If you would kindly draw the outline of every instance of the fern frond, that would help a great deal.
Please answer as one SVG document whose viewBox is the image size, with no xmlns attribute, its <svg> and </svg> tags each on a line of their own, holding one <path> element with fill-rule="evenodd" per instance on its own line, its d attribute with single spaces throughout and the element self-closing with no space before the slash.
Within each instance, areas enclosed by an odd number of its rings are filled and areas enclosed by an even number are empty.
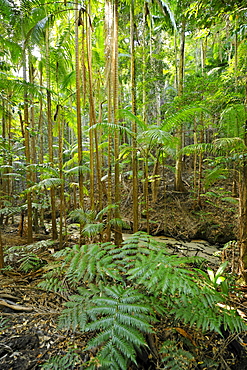
<svg viewBox="0 0 247 370">
<path fill-rule="evenodd" d="M 142 333 L 147 333 L 152 332 L 150 322 L 154 320 L 153 313 L 151 307 L 145 303 L 146 297 L 138 291 L 130 287 L 125 289 L 120 286 L 106 286 L 100 296 L 94 296 L 91 300 L 92 306 L 88 308 L 87 313 L 90 316 L 95 317 L 95 319 L 87 324 L 86 329 L 88 331 L 101 330 L 87 345 L 87 349 L 95 347 L 101 348 L 98 353 L 97 358 L 103 369 L 105 369 L 104 364 L 105 358 L 108 365 L 111 361 L 111 366 L 117 369 L 126 369 L 127 360 L 135 361 L 135 348 L 146 345 L 145 339 Z M 130 313 L 132 304 L 134 311 L 138 312 L 138 317 Z M 140 299 L 143 303 L 139 305 Z"/>
<path fill-rule="evenodd" d="M 169 340 L 168 340 L 164 342 L 162 347 L 160 351 L 163 355 L 162 361 L 165 365 L 166 370 L 167 369 L 174 370 L 186 370 L 192 367 L 191 366 L 191 365 L 195 360 L 194 356 L 189 352 L 184 350 L 177 347 L 177 343 L 173 341 Z"/>
<path fill-rule="evenodd" d="M 62 295 L 69 292 L 68 291 L 65 286 L 63 280 L 61 280 L 61 275 L 63 274 L 59 274 L 59 277 L 56 277 L 57 273 L 57 271 L 55 272 L 53 271 L 51 276 L 44 275 L 44 280 L 41 281 L 37 286 L 48 291 L 53 292 L 57 292 L 61 294 Z"/>
<path fill-rule="evenodd" d="M 55 356 L 51 358 L 42 365 L 42 370 L 64 370 L 68 369 L 73 370 L 78 368 L 79 367 L 77 366 L 82 364 L 82 360 L 80 356 L 76 353 L 71 350 L 68 352 L 63 356 Z"/>
<path fill-rule="evenodd" d="M 88 283 L 96 281 L 106 281 L 110 278 L 119 281 L 123 280 L 121 276 L 114 260 L 114 254 L 107 253 L 113 249 L 112 243 L 104 243 L 100 244 L 96 244 L 84 245 L 80 247 L 76 244 L 72 249 L 67 247 L 67 250 L 59 252 L 53 255 L 56 257 L 63 256 L 63 262 L 62 266 L 65 268 L 66 265 L 65 278 L 68 281 L 69 285 L 75 286 L 80 282 L 86 282 Z"/>
<path fill-rule="evenodd" d="M 89 318 L 88 313 L 87 315 L 86 309 L 89 304 L 92 294 L 88 290 L 83 292 L 83 295 L 74 295 L 70 297 L 70 301 L 65 303 L 65 308 L 59 318 L 58 328 L 65 328 L 69 329 L 70 327 L 74 332 L 78 329 L 84 332 L 85 330 L 86 324 Z"/>
<path fill-rule="evenodd" d="M 194 283 L 194 278 L 192 272 L 187 268 L 180 267 L 183 264 L 189 261 L 188 259 L 184 259 L 178 256 L 170 256 L 165 254 L 161 249 L 159 252 L 151 251 L 149 255 L 138 255 L 135 261 L 135 267 L 130 269 L 127 273 L 130 280 L 134 280 L 139 284 L 145 284 L 146 287 L 154 293 L 158 291 L 165 293 L 175 294 L 175 292 L 187 294 L 193 291 L 198 293 L 199 288 Z"/>
<path fill-rule="evenodd" d="M 44 261 L 37 256 L 37 255 L 33 253 L 29 253 L 29 254 L 20 259 L 19 262 L 21 262 L 20 267 L 19 267 L 21 271 L 27 272 L 31 270 L 35 271 L 36 270 L 37 270 L 42 266 L 44 265 Z"/>
<path fill-rule="evenodd" d="M 104 223 L 91 223 L 93 224 L 88 224 L 84 227 L 82 231 L 82 235 L 89 237 L 96 236 L 97 234 L 101 234 L 104 229 L 105 226 Z"/>
</svg>

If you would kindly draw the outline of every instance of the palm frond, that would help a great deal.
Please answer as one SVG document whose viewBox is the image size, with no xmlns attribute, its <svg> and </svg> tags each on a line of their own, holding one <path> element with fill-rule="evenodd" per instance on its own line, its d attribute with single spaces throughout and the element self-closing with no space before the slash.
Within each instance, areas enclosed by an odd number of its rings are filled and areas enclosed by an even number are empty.
<svg viewBox="0 0 247 370">
<path fill-rule="evenodd" d="M 229 106 L 221 112 L 220 121 L 220 129 L 224 131 L 228 137 L 243 137 L 244 132 L 242 123 L 246 120 L 246 110 L 244 106 L 244 104 L 236 104 Z"/>
<path fill-rule="evenodd" d="M 131 121 L 135 121 L 139 128 L 141 128 L 143 130 L 147 130 L 147 126 L 144 121 L 139 118 L 130 111 L 126 109 L 119 109 L 118 111 L 120 119 L 121 118 L 127 118 Z"/>
<path fill-rule="evenodd" d="M 174 29 L 177 30 L 177 27 L 174 15 L 169 5 L 166 1 L 162 0 L 155 0 L 162 12 L 165 16 L 168 16 L 171 23 Z"/>
<path fill-rule="evenodd" d="M 114 204 L 109 204 L 100 211 L 97 214 L 95 219 L 96 221 L 101 219 L 103 215 L 107 214 L 110 210 L 116 210 L 118 207 L 118 205 Z"/>
<path fill-rule="evenodd" d="M 86 210 L 79 208 L 74 210 L 69 214 L 69 216 L 73 222 L 78 222 L 82 225 L 86 225 L 84 224 L 91 223 L 96 217 L 96 212 L 92 210 Z"/>
<path fill-rule="evenodd" d="M 215 168 L 211 168 L 209 172 L 208 170 L 205 174 L 204 181 L 206 191 L 210 185 L 214 184 L 217 180 L 222 179 L 226 179 L 228 175 L 229 170 L 228 169 L 217 166 Z"/>
<path fill-rule="evenodd" d="M 8 0 L 0 0 L 0 6 L 1 12 L 5 17 L 9 16 L 8 17 L 12 14 L 13 8 L 13 3 L 12 3 Z"/>
<path fill-rule="evenodd" d="M 246 146 L 243 139 L 239 137 L 233 137 L 229 138 L 223 138 L 215 139 L 212 143 L 214 150 L 214 152 L 218 154 L 222 154 L 234 152 L 242 152 L 246 150 Z"/>
<path fill-rule="evenodd" d="M 25 47 L 26 47 L 29 41 L 30 38 L 34 44 L 40 44 L 44 41 L 45 33 L 44 34 L 45 29 L 48 25 L 51 18 L 51 16 L 49 15 L 41 19 L 31 28 L 27 34 L 25 42 Z M 45 14 L 44 10 L 40 15 L 41 9 L 39 9 L 37 14 L 37 12 L 36 11 L 36 15 L 40 16 L 45 15 Z"/>
<path fill-rule="evenodd" d="M 48 178 L 41 181 L 37 184 L 33 185 L 33 186 L 28 188 L 26 191 L 27 192 L 38 191 L 40 190 L 53 188 L 61 186 L 63 182 L 63 180 L 59 178 Z"/>
<path fill-rule="evenodd" d="M 169 131 L 173 128 L 177 127 L 183 123 L 187 123 L 193 121 L 195 115 L 198 115 L 204 112 L 205 113 L 210 115 L 211 113 L 208 109 L 203 106 L 199 104 L 198 105 L 188 106 L 169 116 L 164 120 L 164 124 L 161 126 L 162 130 Z"/>
<path fill-rule="evenodd" d="M 83 166 L 76 166 L 72 168 L 65 171 L 64 172 L 68 175 L 78 174 L 79 172 L 84 173 L 90 172 L 89 171 L 89 167 L 85 165 L 81 165 Z"/>
<path fill-rule="evenodd" d="M 133 131 L 131 130 L 127 127 L 119 124 L 115 124 L 110 122 L 101 122 L 93 125 L 88 129 L 91 130 L 96 130 L 102 128 L 104 129 L 104 132 L 113 133 L 116 131 L 118 131 L 121 133 L 126 133 L 130 135 L 131 136 L 133 136 Z"/>
<path fill-rule="evenodd" d="M 151 127 L 146 131 L 144 131 L 139 134 L 137 138 L 137 141 L 141 141 L 140 142 L 144 140 L 150 142 L 148 143 L 152 142 L 154 144 L 160 144 L 164 145 L 169 143 L 170 144 L 173 140 L 173 138 L 171 134 L 157 127 Z"/>
</svg>

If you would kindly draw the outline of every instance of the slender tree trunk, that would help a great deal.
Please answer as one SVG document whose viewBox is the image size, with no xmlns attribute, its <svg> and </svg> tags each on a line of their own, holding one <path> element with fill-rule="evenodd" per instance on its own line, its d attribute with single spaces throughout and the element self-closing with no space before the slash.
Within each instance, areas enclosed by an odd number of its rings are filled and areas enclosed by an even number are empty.
<svg viewBox="0 0 247 370">
<path fill-rule="evenodd" d="M 137 121 L 133 120 L 132 125 L 132 129 L 134 136 L 132 142 L 132 168 L 133 174 L 132 172 L 133 186 L 133 231 L 134 233 L 138 231 L 138 171 L 137 148 L 137 141 L 136 143 L 137 127 L 136 122 Z M 135 4 L 134 0 L 131 0 L 130 13 L 130 36 L 131 42 L 130 40 L 131 52 L 131 90 L 132 112 L 136 116 L 136 78 L 135 57 L 134 34 L 134 12 Z"/>
<path fill-rule="evenodd" d="M 47 113 L 48 135 L 48 147 L 49 161 L 52 167 L 53 165 L 53 127 L 51 109 L 51 94 L 50 87 L 51 89 L 50 74 L 50 57 L 49 46 L 50 48 L 49 41 L 49 31 L 50 33 L 49 26 L 46 30 L 46 57 L 47 91 Z M 50 190 L 51 209 L 52 227 L 52 239 L 55 240 L 58 238 L 57 226 L 56 221 L 56 215 L 55 194 L 55 190 L 53 186 L 52 186 Z"/>
<path fill-rule="evenodd" d="M 235 89 L 237 92 L 238 84 L 238 33 L 236 27 L 237 29 L 237 22 L 236 20 L 235 31 L 234 46 L 235 50 L 234 57 L 234 69 L 235 85 Z M 236 164 L 234 161 L 233 166 L 233 172 L 232 191 L 232 195 L 233 197 L 237 197 L 238 192 L 237 189 L 237 173 Z"/>
<path fill-rule="evenodd" d="M 177 149 L 177 155 L 175 173 L 175 190 L 178 191 L 185 191 L 184 186 L 182 180 L 182 155 L 179 153 L 182 148 L 183 144 L 183 127 L 181 124 L 177 131 L 178 142 Z M 180 42 L 180 52 L 179 61 L 178 82 L 178 95 L 180 98 L 183 94 L 184 72 L 184 63 L 185 41 L 185 20 L 182 21 L 182 26 Z"/>
<path fill-rule="evenodd" d="M 30 138 L 30 153 L 31 163 L 37 163 L 36 141 L 36 136 L 32 135 Z M 30 111 L 30 127 L 33 132 L 35 131 L 35 119 L 34 104 L 31 104 Z M 31 54 L 29 50 L 29 75 L 30 83 L 34 84 L 34 67 L 31 60 Z M 34 232 L 38 233 L 38 210 L 36 207 L 33 211 L 33 224 Z M 32 183 L 36 183 L 37 181 L 37 175 L 35 171 L 31 172 L 32 179 Z M 37 204 L 37 196 L 34 191 L 33 196 L 33 202 Z M 34 95 L 30 94 L 30 101 L 33 102 L 33 96 Z"/>
<path fill-rule="evenodd" d="M 158 190 L 160 182 L 159 171 L 159 167 L 160 161 L 159 163 L 160 154 L 160 150 L 158 149 L 157 153 L 156 158 L 153 169 L 151 186 L 152 190 L 152 202 L 155 203 L 156 203 L 158 195 Z"/>
<path fill-rule="evenodd" d="M 113 60 L 112 68 L 113 86 L 113 106 L 114 124 L 117 125 L 119 124 L 118 119 L 118 100 L 119 96 L 118 91 L 119 86 L 118 77 L 118 0 L 115 0 L 113 8 L 114 20 L 113 45 L 113 56 L 112 54 Z M 121 199 L 120 190 L 120 180 L 119 178 L 120 174 L 118 157 L 119 159 L 119 130 L 115 130 L 114 137 L 114 158 L 115 162 L 114 166 L 115 170 L 115 179 L 114 183 L 115 199 L 115 205 L 117 206 L 115 212 L 115 218 L 118 219 L 120 218 L 120 203 Z M 122 242 L 122 228 L 118 225 L 115 226 L 114 240 L 116 245 L 120 245 Z"/>
<path fill-rule="evenodd" d="M 78 174 L 79 190 L 79 204 L 80 208 L 84 208 L 84 204 L 83 189 L 84 182 L 82 168 L 83 155 L 82 154 L 82 133 L 81 110 L 81 77 L 80 73 L 79 52 L 79 17 L 78 4 L 78 0 L 76 0 L 75 5 L 75 61 L 76 83 L 76 103 L 77 125 L 77 134 L 78 156 L 78 164 L 79 170 Z"/>
<path fill-rule="evenodd" d="M 64 187 L 64 183 L 63 162 L 63 141 L 64 135 L 63 130 L 63 126 L 61 123 L 60 110 L 60 106 L 58 103 L 57 110 L 57 117 L 56 117 L 58 128 L 59 151 L 59 176 L 62 181 L 60 189 L 60 213 L 59 234 L 59 249 L 62 249 L 64 244 L 64 233 L 65 235 L 64 228 L 66 227 L 66 223 L 64 219 L 65 211 L 65 204 Z"/>
<path fill-rule="evenodd" d="M 146 226 L 147 231 L 148 235 L 150 232 L 150 219 L 149 200 L 149 182 L 148 163 L 148 154 L 149 150 L 148 148 L 145 155 L 144 166 L 144 190 L 145 208 Z"/>
<path fill-rule="evenodd" d="M 247 285 L 247 162 L 246 153 L 244 153 L 243 158 L 243 166 L 242 171 L 240 175 L 240 187 L 239 220 L 239 234 L 240 256 L 240 271 Z M 247 121 L 246 119 L 244 127 L 245 131 L 244 139 L 245 145 L 247 148 Z M 247 115 L 247 78 L 246 80 L 246 89 L 245 105 L 246 117 Z"/>
<path fill-rule="evenodd" d="M 112 94 L 113 96 L 112 87 L 112 75 L 110 71 L 112 67 L 112 55 L 113 45 L 112 41 L 113 35 L 113 6 L 111 0 L 106 0 L 105 5 L 105 25 L 106 33 L 105 42 L 105 48 L 106 66 L 105 68 L 106 72 L 107 90 L 108 122 L 113 123 L 112 102 Z M 108 149 L 107 160 L 108 164 L 107 179 L 107 201 L 108 205 L 113 204 L 112 173 L 112 163 L 113 141 L 112 135 L 110 132 L 108 135 Z M 107 215 L 107 240 L 110 241 L 111 239 L 111 234 L 110 221 L 112 217 L 112 211 L 113 210 L 109 209 Z"/>
<path fill-rule="evenodd" d="M 142 40 L 143 45 L 142 47 L 142 51 L 143 55 L 142 56 L 142 107 L 143 105 L 142 117 L 145 124 L 147 120 L 147 116 L 146 101 L 147 100 L 146 93 L 146 19 L 148 12 L 148 6 L 145 0 L 143 10 L 143 21 Z"/>
<path fill-rule="evenodd" d="M 25 144 L 25 148 L 26 162 L 28 166 L 31 163 L 30 146 L 29 126 L 28 102 L 28 96 L 26 86 L 24 89 L 24 126 Z M 32 218 L 32 194 L 31 192 L 27 192 L 27 217 L 28 221 L 27 238 L 28 243 L 32 243 L 33 239 Z M 27 82 L 27 71 L 26 54 L 26 50 L 23 50 L 23 80 Z M 31 183 L 31 173 L 30 168 L 28 168 L 26 177 L 27 181 L 27 187 L 29 187 Z"/>
<path fill-rule="evenodd" d="M 4 266 L 4 261 L 3 246 L 1 233 L 1 229 L 0 231 L 0 268 L 1 270 Z"/>
<path fill-rule="evenodd" d="M 38 145 L 39 149 L 38 154 L 38 162 L 39 164 L 43 164 L 44 160 L 44 136 L 43 117 L 43 101 L 42 96 L 39 101 L 39 110 L 38 129 L 39 133 L 38 138 Z M 45 208 L 41 207 L 40 214 L 40 228 L 44 229 L 45 228 L 44 223 L 44 209 Z M 39 69 L 39 82 L 40 86 L 43 86 L 43 67 L 41 62 Z M 40 196 L 44 199 L 44 194 Z"/>
<path fill-rule="evenodd" d="M 7 105 L 5 97 L 3 97 L 2 100 L 2 137 L 5 141 L 6 140 L 7 124 Z M 3 176 L 1 178 L 1 183 L 0 200 L 0 204 L 3 205 L 3 202 L 6 197 L 7 193 L 7 180 L 5 176 Z M 3 151 L 2 155 L 3 165 L 5 165 L 7 164 L 7 160 L 5 152 Z M 0 215 L 0 225 L 2 225 L 4 220 L 4 215 Z M 8 172 L 7 171 L 5 168 L 2 173 L 2 175 L 3 175 Z"/>
<path fill-rule="evenodd" d="M 95 209 L 95 200 L 94 191 L 95 193 L 94 184 L 94 139 L 95 141 L 96 163 L 97 182 L 98 190 L 98 202 L 99 200 L 98 208 L 101 209 L 102 203 L 102 191 L 101 176 L 99 156 L 98 145 L 98 140 L 97 133 L 96 129 L 92 130 L 91 128 L 89 135 L 90 141 L 90 189 L 91 209 Z M 96 124 L 95 102 L 93 92 L 93 82 L 92 59 L 92 52 L 91 33 L 91 29 L 90 24 L 88 24 L 87 31 L 87 45 L 88 69 L 89 91 L 90 120 L 90 127 Z M 90 16 L 90 10 L 89 13 Z"/>
</svg>

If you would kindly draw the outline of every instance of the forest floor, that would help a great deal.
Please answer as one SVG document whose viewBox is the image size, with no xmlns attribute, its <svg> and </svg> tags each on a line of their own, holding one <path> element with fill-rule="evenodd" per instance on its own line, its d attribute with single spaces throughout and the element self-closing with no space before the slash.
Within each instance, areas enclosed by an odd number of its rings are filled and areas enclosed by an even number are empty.
<svg viewBox="0 0 247 370">
<path fill-rule="evenodd" d="M 44 368 L 45 361 L 54 356 L 65 356 L 69 354 L 71 349 L 75 350 L 82 360 L 86 362 L 93 353 L 88 353 L 83 351 L 89 338 L 88 335 L 77 332 L 64 331 L 57 328 L 57 319 L 67 299 L 58 293 L 48 292 L 38 287 L 44 273 L 43 268 L 25 273 L 19 269 L 20 262 L 16 256 L 7 262 L 11 268 L 5 268 L 0 274 L 0 370 L 39 370 Z M 161 195 L 155 203 L 150 202 L 150 234 L 173 237 L 180 241 L 196 239 L 203 239 L 217 246 L 222 250 L 223 244 L 236 239 L 237 221 L 237 205 L 230 203 L 226 200 L 210 199 L 203 199 L 203 207 L 199 208 L 189 194 L 183 194 L 168 191 L 165 198 Z M 207 333 L 203 335 L 193 328 L 188 327 L 170 328 L 168 323 L 159 322 L 156 328 L 155 339 L 157 347 L 165 340 L 174 338 L 178 342 L 188 341 L 200 358 L 209 358 L 210 366 L 204 362 L 195 364 L 190 369 L 222 369 L 242 370 L 247 369 L 247 334 L 243 333 L 237 336 L 223 337 L 214 333 Z M 21 238 L 18 234 L 18 224 L 6 226 L 2 232 L 2 239 L 5 250 L 13 246 L 26 244 L 25 236 Z M 238 309 L 240 314 L 246 319 L 247 315 L 247 292 L 244 286 L 232 294 L 232 305 Z M 131 366 L 128 370 L 156 370 L 155 361 L 151 359 L 150 353 L 143 353 L 138 356 L 138 366 Z M 131 202 L 127 199 L 123 203 L 124 218 L 130 226 L 132 218 Z M 236 269 L 237 251 L 227 250 L 222 254 L 229 260 L 232 270 Z M 53 248 L 46 250 L 39 249 L 40 257 L 48 263 L 52 260 Z M 145 214 L 143 214 L 140 228 L 145 231 L 146 225 Z M 73 368 L 75 370 L 85 368 L 81 365 Z M 38 240 L 42 239 L 42 235 L 38 235 Z M 50 237 L 43 235 L 44 240 Z M 213 269 L 218 268 L 214 264 Z M 214 360 L 217 364 L 213 365 Z"/>
</svg>

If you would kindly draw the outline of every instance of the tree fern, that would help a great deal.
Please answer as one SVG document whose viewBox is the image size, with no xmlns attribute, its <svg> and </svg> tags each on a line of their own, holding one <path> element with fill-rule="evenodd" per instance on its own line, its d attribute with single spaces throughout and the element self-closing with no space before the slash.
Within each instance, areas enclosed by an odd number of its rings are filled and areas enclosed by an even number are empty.
<svg viewBox="0 0 247 370">
<path fill-rule="evenodd" d="M 86 311 L 94 294 L 94 292 L 89 289 L 86 289 L 81 287 L 77 290 L 79 294 L 70 296 L 70 301 L 65 303 L 65 308 L 59 318 L 59 328 L 70 328 L 74 331 L 79 330 L 83 332 L 85 331 L 86 324 L 89 320 L 89 316 Z"/>
<path fill-rule="evenodd" d="M 55 356 L 51 358 L 42 365 L 41 369 L 44 370 L 66 370 L 66 369 L 70 370 L 77 369 L 78 365 L 82 364 L 82 360 L 80 356 L 71 350 L 68 352 L 63 356 Z"/>
<path fill-rule="evenodd" d="M 112 203 L 97 213 L 93 210 L 89 210 L 77 209 L 71 212 L 70 215 L 71 220 L 79 222 L 82 227 L 82 235 L 87 237 L 94 241 L 92 238 L 98 236 L 102 236 L 103 232 L 107 225 L 106 221 L 102 220 L 103 216 L 107 214 L 111 209 L 115 209 L 118 207 Z M 123 227 L 128 228 L 128 225 L 122 219 L 118 218 L 113 218 L 109 221 L 108 225 L 114 228 L 119 227 Z"/>
<path fill-rule="evenodd" d="M 169 313 L 177 319 L 181 320 L 187 324 L 194 325 L 203 330 L 212 330 L 220 333 L 221 325 L 231 330 L 242 331 L 245 327 L 244 323 L 234 310 L 227 310 L 226 306 L 227 300 L 226 295 L 215 290 L 214 284 L 211 282 L 209 277 L 201 271 L 190 267 L 187 264 L 198 260 L 194 258 L 183 258 L 176 256 L 168 256 L 161 251 L 157 252 L 153 251 L 148 255 L 137 255 L 135 262 L 135 267 L 131 268 L 128 273 L 128 279 L 144 287 L 147 291 L 160 299 L 169 309 Z M 219 306 L 220 302 L 224 306 Z"/>
<path fill-rule="evenodd" d="M 120 248 L 115 248 L 108 252 L 114 254 L 114 259 L 118 265 L 121 270 L 122 267 L 126 273 L 130 268 L 134 266 L 137 255 L 148 255 L 153 250 L 159 251 L 162 249 L 165 254 L 166 249 L 165 244 L 161 242 L 157 242 L 150 236 L 144 232 L 138 232 L 128 236 Z"/>
<path fill-rule="evenodd" d="M 37 270 L 45 264 L 46 262 L 44 261 L 35 254 L 33 253 L 28 253 L 30 254 L 26 255 L 19 260 L 20 263 L 21 261 L 20 267 L 19 267 L 21 271 L 27 272 L 31 270 Z"/>
<path fill-rule="evenodd" d="M 88 342 L 87 349 L 97 347 L 99 350 L 97 357 L 102 370 L 108 368 L 125 370 L 129 361 L 136 363 L 135 356 L 136 348 L 147 345 L 143 334 L 152 332 L 151 322 L 155 320 L 151 306 L 146 303 L 147 299 L 144 295 L 131 287 L 124 288 L 120 286 L 106 286 L 100 296 L 95 296 L 92 300 L 92 306 L 86 311 L 92 320 L 86 326 L 86 331 L 99 331 L 93 339 Z"/>
<path fill-rule="evenodd" d="M 227 329 L 231 332 L 240 332 L 246 329 L 246 325 L 234 310 L 228 308 L 228 293 L 221 291 L 221 285 L 216 285 L 207 273 L 193 266 L 203 259 L 198 257 L 185 258 L 169 254 L 163 244 L 144 233 L 140 232 L 128 237 L 120 248 L 110 243 L 98 243 L 70 248 L 54 253 L 60 267 L 61 280 L 71 288 L 76 289 L 76 294 L 71 295 L 66 303 L 59 320 L 59 326 L 83 332 L 90 332 L 91 339 L 88 343 L 86 350 L 94 349 L 96 357 L 92 357 L 87 365 L 88 369 L 107 368 L 119 370 L 127 370 L 130 363 L 136 361 L 136 350 L 143 346 L 147 346 L 145 339 L 145 333 L 151 333 L 157 317 L 166 317 L 171 327 L 178 322 L 191 326 L 198 330 L 221 333 L 222 328 Z M 168 343 L 165 348 L 164 367 L 170 369 L 177 369 L 181 361 L 181 369 L 193 363 L 193 356 L 188 352 L 176 347 L 176 351 L 172 349 L 172 344 Z M 222 267 L 217 271 L 216 276 L 224 272 Z"/>
<path fill-rule="evenodd" d="M 191 365 L 194 363 L 195 366 L 195 359 L 193 355 L 189 352 L 177 347 L 177 343 L 174 341 L 168 340 L 163 343 L 160 353 L 161 351 L 162 357 L 162 361 L 165 365 L 165 369 L 176 370 L 186 370 L 192 368 Z"/>
<path fill-rule="evenodd" d="M 19 264 L 20 269 L 26 272 L 33 269 L 35 270 L 45 265 L 46 262 L 42 260 L 39 256 L 40 253 L 47 250 L 51 246 L 53 245 L 54 241 L 48 240 L 39 241 L 28 245 L 20 246 L 13 246 L 9 248 L 6 253 L 6 257 L 5 258 L 8 263 L 15 263 Z"/>
<path fill-rule="evenodd" d="M 92 244 L 79 246 L 75 245 L 71 248 L 68 247 L 63 250 L 56 252 L 53 256 L 58 259 L 57 264 L 57 268 L 47 272 L 47 273 L 44 277 L 44 282 L 40 283 L 43 288 L 46 287 L 50 290 L 53 286 L 58 291 L 64 291 L 64 287 L 65 283 L 69 287 L 75 287 L 79 284 L 87 284 L 91 282 L 98 282 L 102 281 L 106 282 L 110 280 L 124 281 L 114 260 L 114 254 L 113 252 L 115 247 L 110 243 L 97 244 Z M 60 279 L 63 283 L 59 282 L 58 272 L 60 275 Z"/>
</svg>

